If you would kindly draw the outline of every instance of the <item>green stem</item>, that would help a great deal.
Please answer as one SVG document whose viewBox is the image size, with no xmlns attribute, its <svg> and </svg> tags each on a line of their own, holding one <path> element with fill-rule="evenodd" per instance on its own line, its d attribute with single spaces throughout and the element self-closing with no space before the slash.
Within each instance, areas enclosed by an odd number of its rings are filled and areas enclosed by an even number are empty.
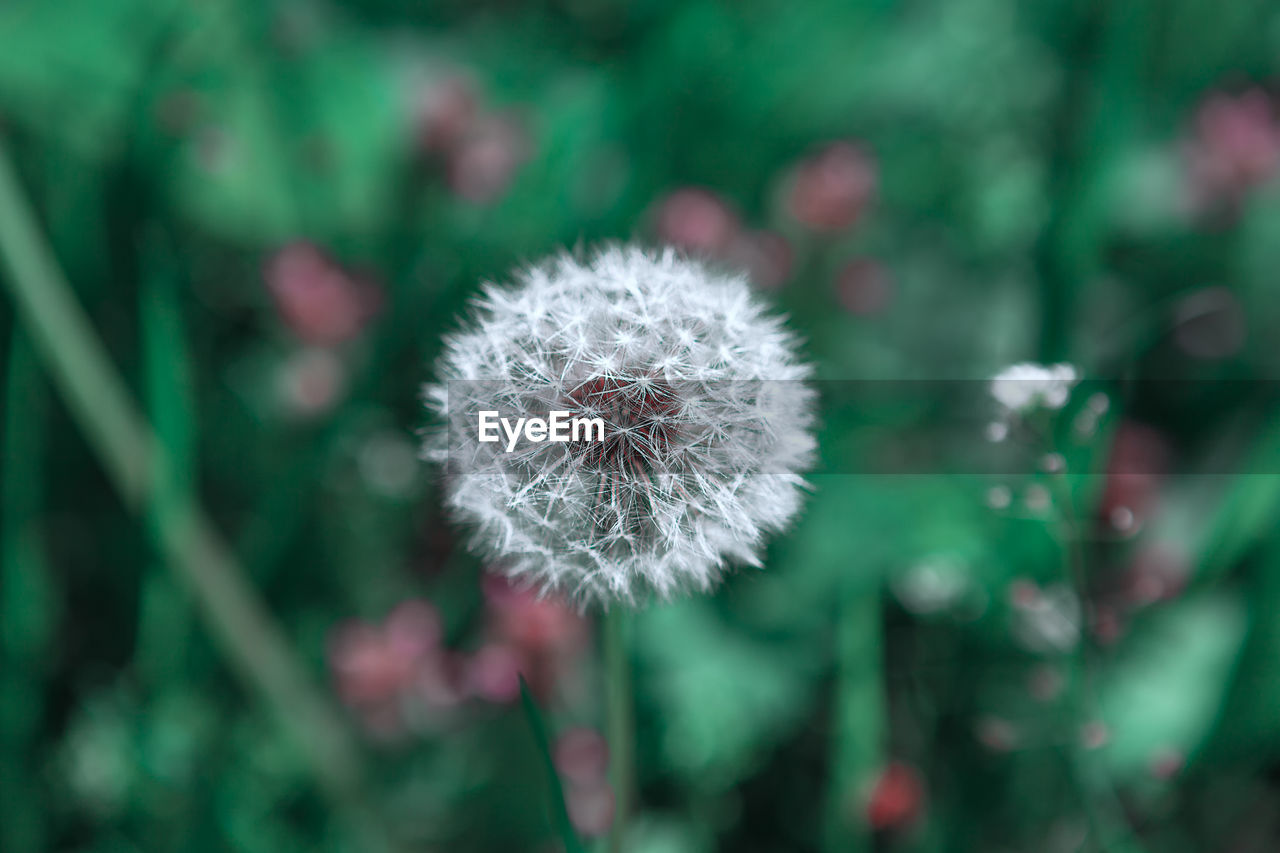
<svg viewBox="0 0 1280 853">
<path fill-rule="evenodd" d="M 49 571 L 41 513 L 44 508 L 45 469 L 47 438 L 43 426 L 49 395 L 28 335 L 20 328 L 14 328 L 0 407 L 0 542 L 0 720 L 0 791 L 4 791 L 4 819 L 0 821 L 0 848 L 15 853 L 33 853 L 50 847 L 44 786 L 39 773 L 42 720 L 44 716 L 46 684 L 61 619 L 61 596 L 53 572 Z"/>
<path fill-rule="evenodd" d="M 837 633 L 837 682 L 833 721 L 834 756 L 828 785 L 824 850 L 855 853 L 874 849 L 869 826 L 857 814 L 856 806 L 861 788 L 881 768 L 885 722 L 883 687 L 883 655 L 880 598 L 877 590 L 857 589 L 848 592 L 838 614 Z"/>
<path fill-rule="evenodd" d="M 1144 849 L 1130 825 L 1097 753 L 1079 742 L 1078 732 L 1073 732 L 1068 745 L 1070 765 L 1080 787 L 1086 814 L 1100 850 L 1139 853 Z M 1056 475 L 1051 481 L 1054 501 L 1059 513 L 1064 575 L 1066 581 L 1083 602 L 1087 588 L 1087 576 L 1083 529 L 1075 509 L 1074 498 L 1067 475 Z M 1099 704 L 1090 678 L 1086 644 L 1082 636 L 1078 650 L 1067 663 L 1066 698 L 1077 727 L 1097 719 Z"/>
<path fill-rule="evenodd" d="M 161 554 L 193 594 L 236 674 L 276 713 L 285 731 L 295 738 L 322 787 L 359 834 L 382 849 L 387 835 L 365 806 L 360 755 L 341 719 L 314 684 L 225 544 L 193 497 L 175 495 L 153 519 Z M 131 399 L 127 387 L 70 288 L 36 222 L 6 151 L 0 146 L 0 260 L 22 324 L 28 329 L 45 368 L 128 507 L 144 512 L 160 484 L 167 483 L 168 455 Z"/>
<path fill-rule="evenodd" d="M 615 606 L 603 615 L 603 652 L 606 687 L 606 734 L 610 751 L 610 780 L 615 798 L 615 816 L 610 832 L 608 850 L 612 853 L 622 853 L 634 794 L 634 732 L 633 703 L 630 666 L 627 651 L 627 613 L 623 608 Z"/>
<path fill-rule="evenodd" d="M 155 431 L 157 446 L 165 448 L 167 481 L 154 483 L 146 515 L 153 542 L 161 541 L 160 525 L 170 504 L 179 499 L 189 499 L 196 492 L 196 421 L 192 388 L 193 372 L 182 319 L 179 278 L 174 254 L 157 226 L 146 240 L 146 271 L 139 299 L 139 319 L 142 332 L 147 416 Z M 151 684 L 183 676 L 183 660 L 192 628 L 192 606 L 164 565 L 154 565 L 144 577 L 134 658 L 135 666 Z"/>
</svg>

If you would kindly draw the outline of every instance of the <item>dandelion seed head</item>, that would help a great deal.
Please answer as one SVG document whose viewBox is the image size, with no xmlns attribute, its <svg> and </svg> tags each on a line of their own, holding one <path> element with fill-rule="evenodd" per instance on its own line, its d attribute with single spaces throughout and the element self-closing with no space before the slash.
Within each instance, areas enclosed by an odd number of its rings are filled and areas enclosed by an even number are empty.
<svg viewBox="0 0 1280 853">
<path fill-rule="evenodd" d="M 518 274 L 514 286 L 487 285 L 467 326 L 447 339 L 435 382 L 423 396 L 443 426 L 428 436 L 426 457 L 447 464 L 447 503 L 457 519 L 473 527 L 472 545 L 515 581 L 586 603 L 635 602 L 651 592 L 664 599 L 686 590 L 712 588 L 732 562 L 757 565 L 764 538 L 784 528 L 801 507 L 804 470 L 813 457 L 813 392 L 804 382 L 811 370 L 797 356 L 797 341 L 778 318 L 753 299 L 744 279 L 714 272 L 669 250 L 654 253 L 633 247 L 609 247 L 582 261 L 566 254 Z M 547 417 L 552 410 L 604 421 L 604 440 L 558 442 L 480 443 L 476 437 L 478 411 L 497 410 L 505 417 Z"/>
</svg>

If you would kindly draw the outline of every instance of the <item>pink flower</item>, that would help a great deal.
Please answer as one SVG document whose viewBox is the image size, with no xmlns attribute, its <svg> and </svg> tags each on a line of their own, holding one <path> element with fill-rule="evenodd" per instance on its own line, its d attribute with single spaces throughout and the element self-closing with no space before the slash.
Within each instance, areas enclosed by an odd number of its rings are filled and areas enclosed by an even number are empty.
<svg viewBox="0 0 1280 853">
<path fill-rule="evenodd" d="M 520 167 L 529 157 L 530 142 L 524 129 L 512 114 L 490 114 L 481 116 L 470 123 L 462 137 L 452 149 L 447 166 L 447 180 L 454 193 L 469 201 L 482 204 L 495 201 L 505 192 Z"/>
<path fill-rule="evenodd" d="M 772 231 L 751 231 L 740 235 L 728 252 L 728 260 L 748 271 L 752 282 L 758 287 L 769 290 L 779 287 L 790 277 L 794 259 L 794 251 L 789 241 L 779 233 Z"/>
<path fill-rule="evenodd" d="M 1153 428 L 1134 421 L 1124 421 L 1117 429 L 1107 465 L 1105 485 L 1100 504 L 1100 514 L 1104 519 L 1113 520 L 1122 515 L 1131 522 L 1125 527 L 1131 527 L 1149 515 L 1157 500 L 1161 483 L 1170 463 L 1172 449 L 1162 434 Z"/>
<path fill-rule="evenodd" d="M 331 646 L 330 665 L 336 680 L 338 693 L 345 703 L 356 708 L 378 708 L 396 700 L 415 683 L 419 671 L 438 649 L 440 630 L 438 615 L 429 602 L 411 601 L 397 606 L 382 625 L 353 622 L 344 625 L 337 632 Z"/>
<path fill-rule="evenodd" d="M 342 395 L 346 382 L 346 373 L 342 362 L 331 350 L 309 347 L 294 351 L 277 367 L 276 388 L 279 399 L 289 413 L 302 418 L 318 415 L 330 409 Z"/>
<path fill-rule="evenodd" d="M 470 694 L 487 701 L 499 704 L 506 704 L 515 701 L 520 695 L 519 679 L 522 673 L 522 656 L 518 651 L 500 643 L 490 643 L 481 647 L 467 663 L 466 680 Z"/>
<path fill-rule="evenodd" d="M 578 832 L 587 837 L 597 837 L 607 832 L 613 821 L 616 809 L 615 799 L 611 786 L 605 785 L 585 787 L 570 785 L 566 792 L 566 805 L 570 820 Z"/>
<path fill-rule="evenodd" d="M 720 197 L 709 190 L 697 187 L 687 187 L 672 192 L 659 203 L 654 217 L 656 236 L 663 242 L 706 255 L 718 257 L 727 252 L 738 237 L 740 226 L 738 217 Z"/>
<path fill-rule="evenodd" d="M 582 616 L 557 596 L 540 597 L 531 590 L 517 587 L 505 578 L 486 574 L 484 588 L 488 609 L 487 633 L 490 639 L 486 648 L 501 648 L 508 657 L 503 660 L 524 676 L 534 694 L 546 695 L 572 667 L 587 642 L 587 626 Z M 503 691 L 495 690 L 484 696 L 492 701 L 510 701 L 502 699 Z M 500 679 L 497 674 L 485 673 L 483 684 L 490 685 Z M 497 668 L 497 660 L 488 660 L 485 667 Z"/>
<path fill-rule="evenodd" d="M 1156 542 L 1142 546 L 1134 556 L 1125 578 L 1125 596 L 1129 603 L 1136 606 L 1143 606 L 1177 597 L 1185 588 L 1190 569 L 1186 555 L 1170 546 Z"/>
<path fill-rule="evenodd" d="M 264 268 L 264 277 L 282 321 L 303 342 L 321 346 L 331 346 L 356 338 L 382 307 L 381 290 L 371 283 L 355 278 L 314 245 L 303 240 L 284 246 L 268 259 Z"/>
<path fill-rule="evenodd" d="M 461 74 L 452 74 L 427 87 L 416 107 L 415 121 L 418 141 L 423 150 L 433 153 L 452 151 L 458 146 L 477 117 L 479 106 L 479 97 L 471 79 Z"/>
<path fill-rule="evenodd" d="M 795 171 L 789 195 L 789 208 L 796 220 L 817 231 L 840 231 L 854 224 L 863 214 L 874 197 L 877 186 L 877 175 L 874 162 L 861 148 L 849 142 L 841 141 L 831 143 L 799 164 Z"/>
<path fill-rule="evenodd" d="M 925 802 L 925 790 L 923 781 L 914 767 L 901 761 L 893 761 L 886 766 L 875 781 L 865 807 L 866 822 L 875 830 L 885 830 L 900 829 L 914 822 L 923 811 Z"/>
<path fill-rule="evenodd" d="M 573 783 L 584 786 L 597 784 L 603 780 L 609 763 L 609 750 L 605 737 L 592 728 L 579 727 L 566 730 L 556 740 L 552 750 L 555 764 L 560 774 Z"/>
<path fill-rule="evenodd" d="M 866 258 L 856 258 L 845 264 L 838 273 L 836 283 L 837 296 L 844 309 L 857 316 L 871 316 L 879 313 L 888 305 L 893 293 L 892 280 L 887 269 L 876 261 Z"/>
<path fill-rule="evenodd" d="M 484 592 L 489 606 L 493 633 L 514 645 L 533 653 L 578 651 L 586 641 L 586 626 L 582 616 L 563 600 L 555 596 L 540 597 L 533 590 L 517 587 L 506 579 L 495 575 L 485 575 Z"/>
<path fill-rule="evenodd" d="M 1259 89 L 1252 89 L 1239 95 L 1220 93 L 1212 95 L 1203 102 L 1196 113 L 1193 130 L 1186 149 L 1188 171 L 1194 203 L 1199 207 L 1238 203 L 1244 194 L 1269 180 L 1280 163 L 1280 133 L 1268 95 Z"/>
</svg>

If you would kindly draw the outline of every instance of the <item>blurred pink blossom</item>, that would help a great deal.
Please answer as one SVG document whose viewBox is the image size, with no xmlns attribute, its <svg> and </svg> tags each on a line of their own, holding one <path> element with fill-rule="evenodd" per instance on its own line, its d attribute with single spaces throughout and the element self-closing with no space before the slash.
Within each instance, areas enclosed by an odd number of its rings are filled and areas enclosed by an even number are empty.
<svg viewBox="0 0 1280 853">
<path fill-rule="evenodd" d="M 351 275 L 317 247 L 309 242 L 297 241 L 282 247 L 267 260 L 264 267 L 264 277 L 282 321 L 301 341 L 318 346 L 331 346 L 356 338 L 382 307 L 382 292 L 376 285 Z"/>
<path fill-rule="evenodd" d="M 1266 182 L 1273 176 L 1280 161 L 1280 132 L 1268 95 L 1260 89 L 1252 89 L 1238 95 L 1219 93 L 1210 96 L 1199 106 L 1185 151 L 1193 204 L 1201 209 L 1217 206 L 1237 204 L 1245 194 Z"/>
<path fill-rule="evenodd" d="M 519 669 L 535 693 L 545 696 L 575 663 L 588 639 L 587 625 L 583 617 L 563 600 L 553 596 L 539 597 L 534 591 L 516 586 L 503 577 L 490 574 L 484 578 L 484 591 L 487 604 L 488 623 L 486 630 L 491 642 L 507 647 L 516 657 Z"/>
<path fill-rule="evenodd" d="M 293 351 L 279 365 L 276 380 L 276 393 L 286 409 L 293 415 L 303 417 L 315 416 L 332 408 L 341 396 L 346 384 L 346 370 L 341 360 L 330 350 L 308 347 Z"/>
<path fill-rule="evenodd" d="M 519 679 L 522 673 L 522 656 L 518 651 L 500 643 L 488 643 L 480 648 L 467 663 L 466 680 L 470 694 L 493 703 L 504 704 L 514 702 L 520 695 Z"/>
<path fill-rule="evenodd" d="M 893 761 L 883 768 L 873 784 L 865 806 L 865 818 L 871 828 L 878 831 L 900 829 L 912 824 L 923 812 L 926 798 L 924 782 L 915 767 L 902 761 Z"/>
<path fill-rule="evenodd" d="M 606 784 L 595 786 L 568 786 L 566 792 L 566 806 L 570 819 L 576 830 L 584 836 L 593 837 L 603 835 L 612 825 L 616 809 L 615 798 L 611 787 Z"/>
<path fill-rule="evenodd" d="M 1129 522 L 1127 529 L 1139 524 L 1150 514 L 1159 496 L 1159 489 L 1171 460 L 1172 449 L 1167 439 L 1156 429 L 1132 420 L 1126 420 L 1120 424 L 1116 431 L 1106 469 L 1105 484 L 1098 511 L 1102 518 L 1111 521 L 1123 515 Z"/>
<path fill-rule="evenodd" d="M 1190 570 L 1187 555 L 1167 545 L 1156 542 L 1141 547 L 1133 557 L 1125 577 L 1125 594 L 1130 604 L 1140 607 L 1177 597 L 1185 588 Z"/>
<path fill-rule="evenodd" d="M 794 260 L 794 251 L 790 242 L 782 235 L 773 231 L 761 230 L 741 233 L 730 248 L 727 257 L 731 263 L 748 271 L 754 285 L 764 289 L 773 289 L 779 287 L 790 277 Z"/>
<path fill-rule="evenodd" d="M 795 170 L 788 198 L 788 206 L 796 220 L 816 231 L 841 231 L 853 225 L 864 213 L 874 197 L 877 186 L 877 172 L 873 159 L 860 147 L 848 141 L 838 141 L 829 144 L 800 163 Z"/>
<path fill-rule="evenodd" d="M 430 153 L 450 152 L 459 145 L 478 115 L 480 98 L 472 79 L 462 73 L 452 73 L 426 86 L 416 104 L 414 119 L 418 141 L 422 149 Z"/>
<path fill-rule="evenodd" d="M 877 261 L 867 258 L 856 258 L 845 264 L 837 274 L 836 289 L 838 298 L 844 309 L 857 316 L 871 316 L 883 311 L 892 297 L 893 287 L 891 276 L 886 268 Z"/>
<path fill-rule="evenodd" d="M 523 126 L 512 113 L 500 114 L 484 114 L 472 121 L 448 154 L 447 177 L 450 188 L 459 196 L 469 201 L 482 204 L 495 201 L 505 192 L 517 172 L 530 155 L 530 142 Z"/>
<path fill-rule="evenodd" d="M 583 727 L 569 728 L 557 738 L 552 750 L 555 764 L 561 775 L 571 782 L 580 785 L 592 785 L 600 783 L 605 777 L 609 761 L 609 746 L 602 734 L 594 729 Z"/>
<path fill-rule="evenodd" d="M 1164 747 L 1155 751 L 1151 758 L 1148 765 L 1151 775 L 1158 780 L 1166 781 L 1176 776 L 1184 769 L 1186 762 L 1186 755 L 1181 751 L 1172 747 Z"/>
<path fill-rule="evenodd" d="M 1128 630 L 1127 622 L 1115 606 L 1108 604 L 1097 604 L 1090 610 L 1090 630 L 1096 642 L 1102 646 L 1110 646 L 1120 641 Z"/>
<path fill-rule="evenodd" d="M 489 608 L 493 633 L 517 646 L 532 652 L 578 651 L 585 643 L 587 638 L 585 621 L 582 616 L 563 599 L 553 596 L 540 597 L 534 591 L 516 586 L 506 579 L 489 573 L 484 580 L 484 592 Z"/>
<path fill-rule="evenodd" d="M 339 694 L 345 702 L 354 706 L 379 705 L 395 698 L 412 685 L 422 664 L 437 649 L 440 637 L 439 615 L 429 603 L 421 601 L 408 601 L 396 607 L 381 626 L 354 621 L 339 628 L 331 645 L 330 660 Z"/>
<path fill-rule="evenodd" d="M 700 187 L 686 187 L 672 192 L 660 201 L 654 215 L 654 225 L 657 236 L 662 241 L 693 252 L 713 257 L 722 257 L 733 245 L 739 236 L 740 224 L 737 214 L 714 192 Z"/>
</svg>

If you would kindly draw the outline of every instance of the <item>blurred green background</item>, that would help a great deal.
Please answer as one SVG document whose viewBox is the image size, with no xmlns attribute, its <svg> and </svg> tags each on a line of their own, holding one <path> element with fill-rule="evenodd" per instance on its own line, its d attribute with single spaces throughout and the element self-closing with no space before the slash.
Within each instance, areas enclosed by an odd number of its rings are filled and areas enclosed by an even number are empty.
<svg viewBox="0 0 1280 853">
<path fill-rule="evenodd" d="M 555 251 L 612 239 L 670 243 L 750 276 L 763 297 L 789 313 L 823 379 L 984 379 L 1015 361 L 1072 362 L 1096 382 L 1017 448 L 956 432 L 932 405 L 845 401 L 822 412 L 823 469 L 801 523 L 771 547 L 765 570 L 736 573 L 717 594 L 648 608 L 630 617 L 639 790 L 625 849 L 634 853 L 826 851 L 1270 851 L 1280 846 L 1280 424 L 1267 383 L 1279 375 L 1278 329 L 1280 8 L 1261 0 L 910 0 L 481 0 L 410 3 L 397 0 L 8 0 L 0 15 L 0 851 L 557 851 L 548 772 L 517 697 L 522 672 L 542 708 L 570 820 L 591 846 L 612 822 L 595 619 L 486 576 L 441 514 L 436 475 L 417 460 L 418 396 L 442 337 L 480 283 Z M 1050 462 L 1004 478 L 974 475 L 969 460 L 1019 451 Z"/>
</svg>

